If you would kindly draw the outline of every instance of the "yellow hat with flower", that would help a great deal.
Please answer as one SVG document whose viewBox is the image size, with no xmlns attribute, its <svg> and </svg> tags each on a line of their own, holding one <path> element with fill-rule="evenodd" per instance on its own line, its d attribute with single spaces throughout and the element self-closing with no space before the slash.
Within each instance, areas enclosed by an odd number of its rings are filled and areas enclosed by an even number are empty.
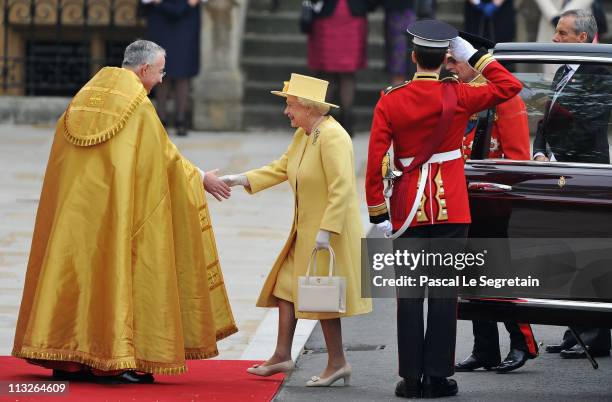
<svg viewBox="0 0 612 402">
<path fill-rule="evenodd" d="M 292 73 L 291 76 L 290 81 L 285 81 L 283 89 L 280 91 L 271 91 L 272 94 L 283 97 L 294 96 L 332 107 L 337 108 L 339 107 L 337 105 L 325 102 L 326 94 L 329 82 L 327 81 L 312 77 L 294 73 Z"/>
</svg>

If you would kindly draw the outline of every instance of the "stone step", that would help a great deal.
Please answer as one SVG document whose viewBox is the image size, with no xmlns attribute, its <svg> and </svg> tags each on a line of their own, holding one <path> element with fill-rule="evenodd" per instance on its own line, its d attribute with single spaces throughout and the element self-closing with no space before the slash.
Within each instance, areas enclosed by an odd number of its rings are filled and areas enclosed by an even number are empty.
<svg viewBox="0 0 612 402">
<path fill-rule="evenodd" d="M 247 19 L 245 29 L 245 33 L 253 33 L 286 34 L 286 33 L 303 35 L 299 29 L 299 12 L 295 11 L 284 11 L 271 14 L 269 13 L 250 9 L 247 13 Z M 368 14 L 368 32 L 370 37 L 384 36 L 384 25 L 383 27 L 384 15 L 382 12 Z"/>
<path fill-rule="evenodd" d="M 280 36 L 272 34 L 264 34 L 246 33 L 243 38 L 243 57 L 268 57 L 272 58 L 280 55 L 285 56 L 306 58 L 307 52 L 307 36 L 298 34 L 289 34 Z M 368 40 L 367 59 L 382 59 L 384 56 L 384 38 L 375 38 Z"/>
<path fill-rule="evenodd" d="M 296 12 L 279 12 L 272 14 L 259 11 L 252 11 L 250 8 L 247 14 L 247 18 L 245 28 L 245 33 L 277 34 L 280 37 L 286 34 L 291 34 L 302 35 L 299 29 L 298 16 L 300 15 Z"/>
<path fill-rule="evenodd" d="M 279 57 L 272 59 L 268 57 L 243 57 L 242 61 L 242 65 L 246 80 L 250 81 L 277 82 L 281 81 L 289 77 L 291 73 L 308 74 L 313 74 L 307 66 L 305 57 Z M 388 81 L 387 75 L 384 71 L 384 62 L 380 59 L 368 60 L 368 69 L 357 71 L 356 78 L 358 82 L 381 83 L 380 87 L 384 87 Z"/>
<path fill-rule="evenodd" d="M 299 12 L 295 11 L 284 11 L 271 14 L 269 13 L 250 9 L 247 13 L 247 18 L 245 28 L 245 33 L 250 33 L 273 34 L 280 36 L 286 34 L 294 34 L 305 35 L 300 32 L 299 27 Z M 368 15 L 368 34 L 369 38 L 384 38 L 384 14 L 382 10 Z M 462 28 L 463 22 L 463 13 L 447 12 L 439 12 L 437 18 L 447 22 L 458 28 Z"/>
<path fill-rule="evenodd" d="M 307 74 L 311 73 L 308 68 L 304 57 L 281 57 L 277 57 L 273 59 L 265 57 L 242 57 L 242 66 L 246 81 L 281 82 L 289 78 L 291 73 Z"/>
<path fill-rule="evenodd" d="M 463 20 L 464 6 L 464 1 L 450 0 L 437 0 L 437 13 L 436 17 L 439 18 L 443 14 L 454 14 L 460 16 L 461 20 Z"/>
<path fill-rule="evenodd" d="M 249 9 L 275 14 L 280 12 L 289 11 L 300 12 L 302 0 L 277 0 L 278 8 L 276 12 L 270 12 L 270 7 L 274 0 L 249 0 Z M 464 2 L 455 0 L 437 0 L 437 13 L 450 12 L 463 15 Z M 378 7 L 376 11 L 380 11 L 382 7 Z"/>
<path fill-rule="evenodd" d="M 247 130 L 281 130 L 286 128 L 288 131 L 292 132 L 288 118 L 283 114 L 284 106 L 282 102 L 277 105 L 257 105 L 247 104 L 244 108 L 244 124 Z M 354 132 L 369 132 L 371 125 L 373 108 L 365 107 L 355 107 L 353 112 L 354 114 Z"/>
<path fill-rule="evenodd" d="M 261 105 L 266 104 L 274 105 L 280 101 L 277 97 L 270 94 L 271 90 L 279 90 L 282 82 L 270 82 L 248 81 L 245 85 L 245 95 L 244 99 L 247 104 Z M 379 98 L 381 90 L 385 89 L 385 86 L 382 86 L 377 83 L 371 83 L 358 81 L 356 88 L 354 105 L 373 108 Z M 333 103 L 338 103 L 337 97 L 334 101 L 332 93 L 328 91 L 327 101 Z"/>
<path fill-rule="evenodd" d="M 279 89 L 283 81 L 293 73 L 312 74 L 307 65 L 307 36 L 299 31 L 299 17 L 301 0 L 279 0 L 279 10 L 273 13 L 269 11 L 270 0 L 250 0 L 243 42 L 242 67 L 245 73 L 244 124 L 247 129 L 286 129 L 292 131 L 286 118 L 283 114 L 284 104 L 269 93 L 270 90 Z M 387 88 L 389 78 L 384 69 L 384 12 L 380 9 L 368 15 L 368 68 L 357 72 L 356 77 L 357 85 L 355 97 L 354 122 L 356 131 L 370 131 L 373 108 L 379 98 L 381 89 Z M 438 0 L 438 11 L 437 18 L 446 21 L 459 28 L 463 26 L 463 3 L 455 0 Z"/>
<path fill-rule="evenodd" d="M 270 10 L 271 5 L 273 2 L 273 0 L 249 0 L 249 9 L 254 10 L 266 12 L 273 14 L 285 11 L 293 11 L 298 12 L 301 8 L 302 0 L 277 0 L 278 8 L 276 12 L 271 13 Z"/>
</svg>

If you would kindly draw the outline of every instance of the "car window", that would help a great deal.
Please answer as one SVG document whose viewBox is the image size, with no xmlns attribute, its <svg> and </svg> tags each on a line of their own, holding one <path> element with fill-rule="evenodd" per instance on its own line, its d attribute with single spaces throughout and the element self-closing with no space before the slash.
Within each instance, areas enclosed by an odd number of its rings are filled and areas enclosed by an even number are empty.
<svg viewBox="0 0 612 402">
<path fill-rule="evenodd" d="M 568 65 L 533 63 L 504 63 L 523 84 L 523 89 L 517 98 L 497 106 L 491 126 L 491 145 L 488 158 L 530 159 L 537 155 L 543 155 L 551 161 L 577 163 L 609 164 L 612 129 L 610 114 L 612 107 L 612 67 L 606 64 L 582 64 Z"/>
</svg>

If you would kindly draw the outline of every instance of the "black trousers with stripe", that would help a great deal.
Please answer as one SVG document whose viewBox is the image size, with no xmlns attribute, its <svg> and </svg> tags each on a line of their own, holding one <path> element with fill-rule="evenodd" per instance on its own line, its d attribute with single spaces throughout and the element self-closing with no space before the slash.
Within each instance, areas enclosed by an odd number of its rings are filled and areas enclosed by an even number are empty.
<svg viewBox="0 0 612 402">
<path fill-rule="evenodd" d="M 499 342 L 499 336 L 497 322 L 487 321 L 473 321 L 474 346 L 472 353 L 483 365 L 493 367 L 499 365 L 501 361 Z M 530 325 L 525 323 L 503 322 L 510 336 L 510 348 L 524 351 L 531 357 L 536 357 L 538 354 L 538 348 Z"/>
<path fill-rule="evenodd" d="M 443 297 L 440 297 L 440 288 L 428 288 L 427 318 L 424 322 L 424 288 L 423 294 L 417 297 L 412 296 L 404 298 L 400 296 L 397 300 L 397 326 L 399 369 L 399 376 L 406 378 L 420 379 L 422 375 L 437 377 L 448 377 L 454 374 L 457 314 L 457 305 L 456 288 L 453 297 L 449 297 L 449 288 L 441 289 Z M 466 238 L 469 224 L 438 224 L 416 227 L 408 230 L 400 237 L 405 238 Z"/>
</svg>

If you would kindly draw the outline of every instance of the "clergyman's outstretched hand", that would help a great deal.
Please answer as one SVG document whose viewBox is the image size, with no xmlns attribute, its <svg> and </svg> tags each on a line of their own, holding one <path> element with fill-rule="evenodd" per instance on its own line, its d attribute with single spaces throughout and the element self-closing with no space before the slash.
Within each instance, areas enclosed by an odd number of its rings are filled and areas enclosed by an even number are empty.
<svg viewBox="0 0 612 402">
<path fill-rule="evenodd" d="M 230 198 L 231 192 L 231 188 L 222 180 L 217 176 L 218 169 L 214 169 L 205 173 L 203 179 L 204 189 L 213 196 L 219 201 Z"/>
</svg>

